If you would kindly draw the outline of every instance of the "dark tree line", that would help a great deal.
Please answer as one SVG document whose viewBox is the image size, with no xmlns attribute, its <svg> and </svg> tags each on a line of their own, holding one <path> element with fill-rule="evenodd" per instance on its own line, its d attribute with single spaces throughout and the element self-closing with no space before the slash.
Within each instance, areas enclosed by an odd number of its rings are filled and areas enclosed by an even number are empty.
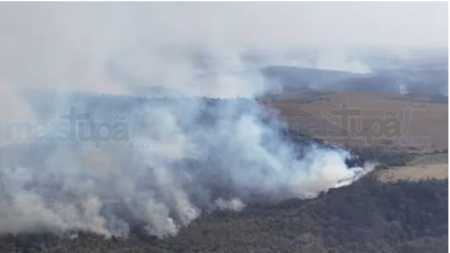
<svg viewBox="0 0 450 253">
<path fill-rule="evenodd" d="M 448 180 L 433 180 L 414 183 L 405 181 L 387 184 L 379 183 L 371 175 L 350 186 L 331 190 L 315 199 L 305 200 L 293 199 L 275 204 L 253 204 L 240 212 L 217 211 L 210 214 L 205 214 L 187 227 L 182 229 L 176 237 L 159 239 L 137 233 L 132 234 L 129 238 L 117 238 L 105 239 L 98 235 L 87 233 L 79 233 L 77 239 L 66 236 L 58 236 L 47 233 L 37 234 L 3 235 L 0 240 L 0 252 L 146 252 L 306 252 L 310 253 L 321 252 L 349 253 L 356 252 L 398 252 L 402 253 L 421 252 L 448 252 Z"/>
</svg>

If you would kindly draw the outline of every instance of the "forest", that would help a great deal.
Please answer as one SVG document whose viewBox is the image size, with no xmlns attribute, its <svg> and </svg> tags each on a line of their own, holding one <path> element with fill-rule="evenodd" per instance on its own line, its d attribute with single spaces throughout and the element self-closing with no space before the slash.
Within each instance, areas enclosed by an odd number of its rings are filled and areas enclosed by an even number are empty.
<svg viewBox="0 0 450 253">
<path fill-rule="evenodd" d="M 319 252 L 349 253 L 354 252 L 421 252 L 447 252 L 448 222 L 448 180 L 432 180 L 417 182 L 399 181 L 395 183 L 384 184 L 377 181 L 373 173 L 349 186 L 330 190 L 321 194 L 318 198 L 306 200 L 293 199 L 274 204 L 252 204 L 240 212 L 226 211 L 218 211 L 202 216 L 180 231 L 177 236 L 159 239 L 143 234 L 137 229 L 127 238 L 106 238 L 90 233 L 74 233 L 59 235 L 48 233 L 32 234 L 2 235 L 0 241 L 0 252 L 63 252 L 67 253 L 84 252 L 118 253 L 123 252 L 304 252 L 312 253 Z"/>
</svg>

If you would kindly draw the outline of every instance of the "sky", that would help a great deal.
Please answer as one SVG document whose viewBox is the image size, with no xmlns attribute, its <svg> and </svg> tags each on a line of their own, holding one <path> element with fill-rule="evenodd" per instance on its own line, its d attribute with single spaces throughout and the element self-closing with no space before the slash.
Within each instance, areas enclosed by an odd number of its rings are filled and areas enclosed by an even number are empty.
<svg viewBox="0 0 450 253">
<path fill-rule="evenodd" d="M 325 55 L 331 55 L 327 50 L 356 49 L 367 47 L 424 48 L 448 46 L 448 7 L 446 2 L 286 2 L 195 2 L 155 2 L 65 3 L 61 2 L 29 3 L 22 2 L 10 3 L 2 2 L 0 6 L 0 93 L 0 99 L 8 100 L 11 89 L 28 91 L 32 88 L 46 89 L 75 87 L 82 90 L 117 93 L 125 92 L 117 77 L 111 78 L 112 65 L 127 75 L 133 77 L 133 82 L 175 84 L 183 83 L 199 73 L 193 73 L 192 62 L 181 53 L 186 47 L 200 48 L 209 52 L 214 52 L 216 72 L 240 69 L 239 54 L 246 50 L 287 51 L 313 48 L 324 49 Z"/>
<path fill-rule="evenodd" d="M 446 47 L 448 38 L 448 7 L 446 2 L 290 2 L 246 2 L 210 3 L 204 2 L 190 3 L 184 2 L 172 3 L 0 3 L 0 29 L 10 31 L 0 37 L 11 36 L 11 31 L 19 39 L 46 40 L 45 36 L 53 36 L 63 40 L 70 40 L 74 43 L 100 43 L 108 45 L 123 44 L 182 44 L 227 44 L 250 47 L 293 46 L 385 46 L 408 47 Z"/>
</svg>

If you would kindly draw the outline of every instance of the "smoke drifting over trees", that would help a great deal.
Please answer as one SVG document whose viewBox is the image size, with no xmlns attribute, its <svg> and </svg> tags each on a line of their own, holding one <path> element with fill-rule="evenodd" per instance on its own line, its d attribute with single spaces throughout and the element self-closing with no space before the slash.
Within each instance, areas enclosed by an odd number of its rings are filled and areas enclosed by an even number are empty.
<svg viewBox="0 0 450 253">
<path fill-rule="evenodd" d="M 169 252 L 289 252 L 297 251 L 346 253 L 351 252 L 399 252 L 403 253 L 448 252 L 448 180 L 435 180 L 416 183 L 404 181 L 390 184 L 385 184 L 366 178 L 348 187 L 336 189 L 315 199 L 305 200 L 292 199 L 275 205 L 251 205 L 241 212 L 225 211 L 218 211 L 198 219 L 190 226 L 183 228 L 177 236 L 159 240 L 142 234 L 134 235 L 127 239 L 119 238 L 104 240 L 102 236 L 86 233 L 79 234 L 77 238 L 69 237 L 59 237 L 49 234 L 22 234 L 18 236 L 3 236 L 0 240 L 0 251 L 5 252 Z"/>
<path fill-rule="evenodd" d="M 108 235 L 127 236 L 131 227 L 139 225 L 149 234 L 161 237 L 176 234 L 179 228 L 188 224 L 203 213 L 218 209 L 242 210 L 247 203 L 276 202 L 290 198 L 310 198 L 327 189 L 342 179 L 350 177 L 363 171 L 361 167 L 348 168 L 345 161 L 350 155 L 342 150 L 312 145 L 295 146 L 268 122 L 261 121 L 268 118 L 264 109 L 254 102 L 246 99 L 226 100 L 204 99 L 139 99 L 127 97 L 78 95 L 65 98 L 67 104 L 74 105 L 79 112 L 90 112 L 91 121 L 108 122 L 118 115 L 124 115 L 131 119 L 132 112 L 137 110 L 142 113 L 136 138 L 130 141 L 145 141 L 159 144 L 153 148 L 130 148 L 127 142 L 107 142 L 96 148 L 93 142 L 51 143 L 10 144 L 4 148 L 1 159 L 2 197 L 0 202 L 1 232 L 8 233 L 48 230 L 64 232 L 82 230 Z M 36 115 L 48 115 L 44 102 L 35 105 Z M 54 101 L 47 97 L 41 101 Z"/>
<path fill-rule="evenodd" d="M 287 61 L 282 54 L 296 49 L 299 44 L 310 45 L 329 40 L 320 36 L 307 41 L 290 40 L 293 29 L 278 29 L 284 25 L 297 23 L 289 19 L 271 24 L 280 32 L 270 40 L 264 35 L 270 25 L 254 30 L 259 20 L 272 20 L 264 16 L 283 13 L 284 7 L 273 13 L 270 5 L 260 9 L 253 22 L 237 24 L 229 20 L 248 18 L 233 5 L 190 5 L 187 12 L 184 4 L 77 4 L 73 3 L 5 4 L 0 9 L 0 108 L 0 146 L 0 233 L 14 233 L 40 231 L 61 232 L 84 231 L 126 237 L 136 225 L 147 234 L 162 237 L 173 235 L 204 213 L 219 209 L 241 210 L 251 203 L 281 201 L 290 198 L 312 198 L 340 180 L 371 169 L 359 167 L 349 168 L 345 162 L 349 155 L 344 150 L 308 144 L 298 146 L 291 143 L 266 121 L 268 112 L 259 105 L 247 100 L 230 100 L 218 101 L 196 98 L 185 98 L 171 101 L 130 99 L 119 95 L 143 95 L 181 97 L 235 98 L 242 97 L 251 99 L 279 88 L 276 83 L 268 83 L 260 69 L 278 60 Z M 67 113 L 72 105 L 80 112 L 90 114 L 89 122 L 113 122 L 125 116 L 130 127 L 133 111 L 142 113 L 135 141 L 145 141 L 159 144 L 153 149 L 130 149 L 128 143 L 109 141 L 96 148 L 92 142 L 57 143 L 53 141 L 8 143 L 5 126 L 10 121 L 28 122 L 53 121 L 51 117 Z M 340 70 L 358 69 L 369 72 L 362 64 L 353 60 Z M 442 44 L 442 36 L 438 34 L 422 42 L 426 44 Z M 409 18 L 423 17 L 420 6 L 415 6 Z M 260 58 L 273 45 L 281 50 Z M 358 30 L 348 34 L 365 35 L 367 31 Z M 301 31 L 311 32 L 309 25 L 303 25 Z M 116 94 L 110 97 L 100 97 L 98 93 Z M 224 7 L 228 15 L 216 15 Z M 371 18 L 367 24 L 374 26 L 377 22 Z M 440 6 L 429 5 L 434 11 Z M 202 16 L 196 21 L 190 17 Z"/>
</svg>

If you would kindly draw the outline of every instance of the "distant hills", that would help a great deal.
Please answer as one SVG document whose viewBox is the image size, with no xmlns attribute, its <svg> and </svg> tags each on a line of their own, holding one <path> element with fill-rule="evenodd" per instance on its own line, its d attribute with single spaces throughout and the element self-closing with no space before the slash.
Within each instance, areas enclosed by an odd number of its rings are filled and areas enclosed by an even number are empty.
<svg viewBox="0 0 450 253">
<path fill-rule="evenodd" d="M 381 92 L 406 94 L 407 93 L 423 93 L 448 95 L 448 75 L 447 70 L 437 68 L 411 69 L 378 69 L 371 73 L 366 74 L 362 74 L 331 70 L 315 69 L 286 66 L 270 66 L 261 70 L 266 80 L 266 85 L 274 84 L 279 85 L 284 92 L 308 89 L 315 90 L 348 91 Z"/>
</svg>

